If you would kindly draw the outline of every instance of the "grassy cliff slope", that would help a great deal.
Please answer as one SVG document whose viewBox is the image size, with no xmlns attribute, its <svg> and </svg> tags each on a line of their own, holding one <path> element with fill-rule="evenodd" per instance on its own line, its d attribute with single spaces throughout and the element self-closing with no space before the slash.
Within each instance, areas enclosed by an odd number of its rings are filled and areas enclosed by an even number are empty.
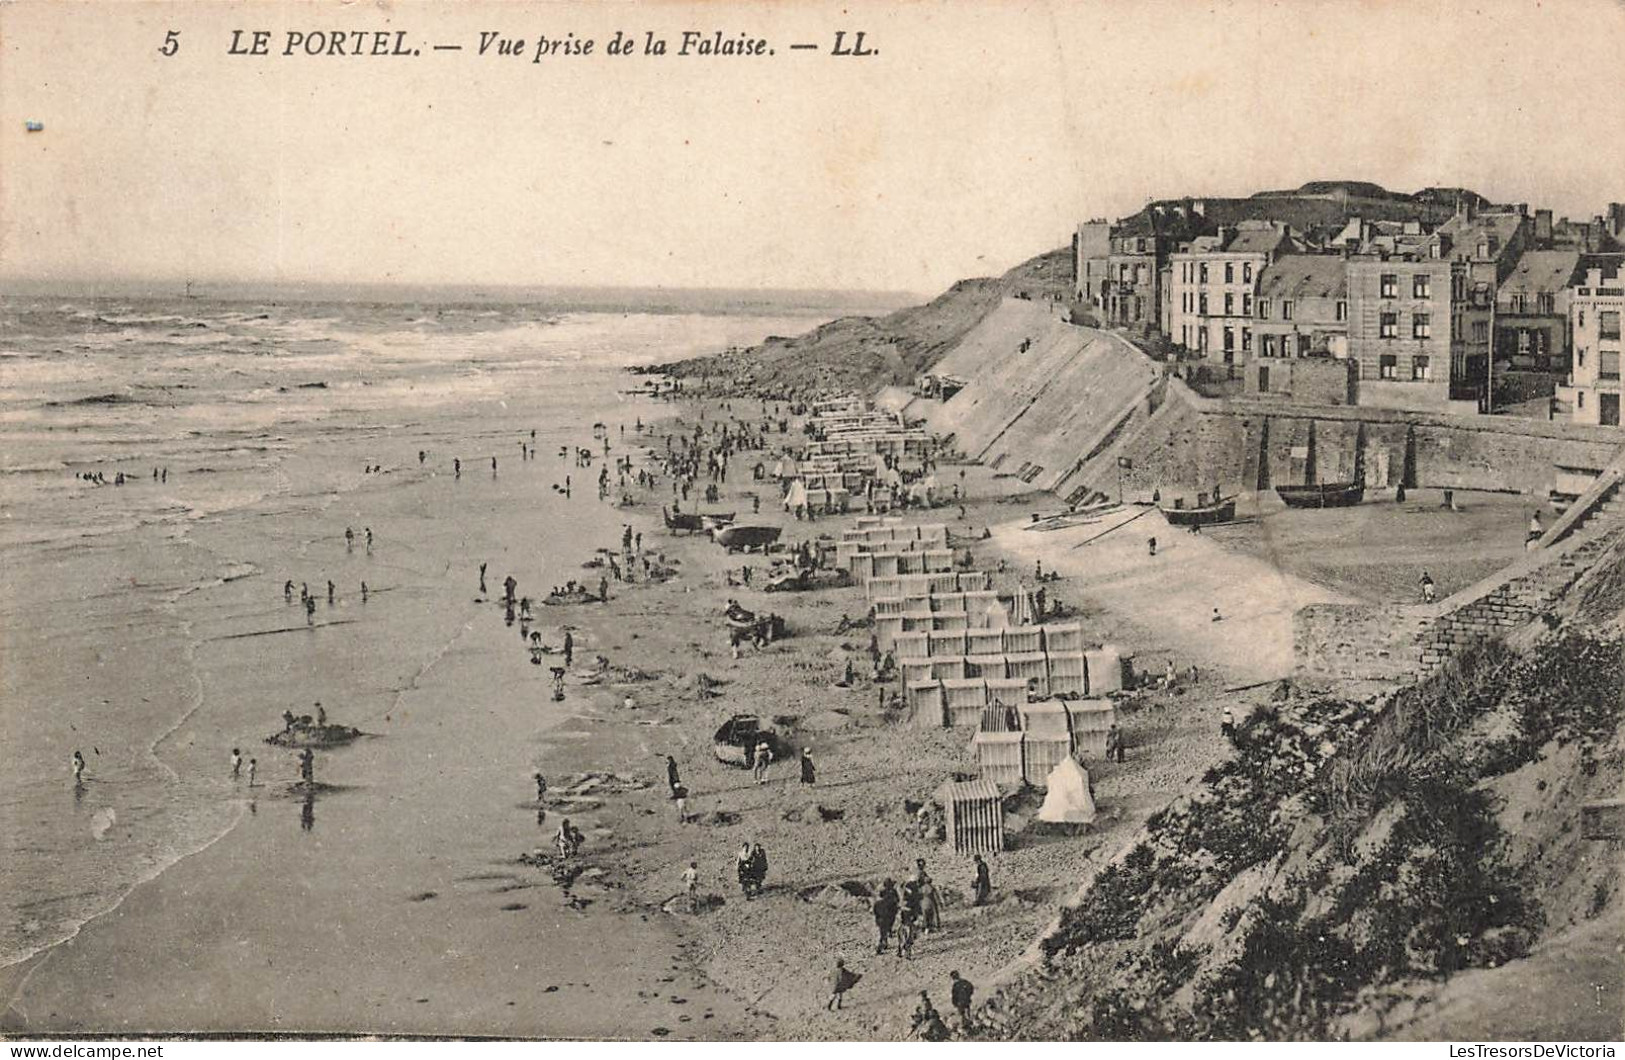
<svg viewBox="0 0 1625 1060">
<path fill-rule="evenodd" d="M 918 374 L 925 372 L 1006 297 L 1023 293 L 1035 299 L 1070 296 L 1072 284 L 1071 249 L 1060 248 L 1024 262 L 998 278 L 964 279 L 928 303 L 878 317 L 847 317 L 834 320 L 801 337 L 773 338 L 748 349 L 677 362 L 663 369 L 667 374 L 715 387 L 764 392 L 831 390 L 873 392 L 886 385 L 910 385 Z"/>
</svg>

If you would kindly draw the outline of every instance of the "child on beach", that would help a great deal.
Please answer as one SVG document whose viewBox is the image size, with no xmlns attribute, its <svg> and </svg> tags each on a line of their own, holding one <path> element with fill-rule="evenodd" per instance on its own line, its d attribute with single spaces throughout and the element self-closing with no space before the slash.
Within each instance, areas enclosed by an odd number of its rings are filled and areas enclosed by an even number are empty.
<svg viewBox="0 0 1625 1060">
<path fill-rule="evenodd" d="M 233 779 L 239 778 L 242 762 L 242 757 L 239 748 L 233 748 L 230 754 L 231 774 Z"/>
<path fill-rule="evenodd" d="M 248 763 L 247 782 L 249 787 L 256 786 L 257 758 L 249 758 Z"/>
<path fill-rule="evenodd" d="M 689 909 L 690 913 L 697 913 L 699 907 L 697 890 L 699 874 L 697 867 L 697 862 L 691 861 L 682 876 Z"/>
</svg>

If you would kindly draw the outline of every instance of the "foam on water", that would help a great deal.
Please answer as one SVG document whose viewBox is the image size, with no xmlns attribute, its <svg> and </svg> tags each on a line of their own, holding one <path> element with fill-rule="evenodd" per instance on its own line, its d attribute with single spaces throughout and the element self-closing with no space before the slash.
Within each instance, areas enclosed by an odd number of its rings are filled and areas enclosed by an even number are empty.
<svg viewBox="0 0 1625 1060">
<path fill-rule="evenodd" d="M 310 522 L 328 511 L 349 512 L 377 493 L 413 489 L 417 452 L 496 451 L 506 460 L 520 424 L 534 425 L 544 458 L 621 405 L 649 419 L 655 410 L 627 403 L 618 369 L 807 330 L 821 317 L 552 312 L 542 307 L 262 306 L 0 299 L 0 579 L 0 747 L 7 749 L 0 777 L 0 964 L 11 964 L 75 934 L 87 920 L 116 907 L 135 886 L 222 839 L 247 811 L 243 791 L 222 774 L 213 745 L 197 736 L 266 732 L 265 710 L 203 693 L 200 650 L 222 636 L 291 624 L 280 594 L 281 577 L 310 550 Z M 382 575 L 407 599 L 445 574 L 416 558 L 409 542 L 395 542 Z M 404 646 L 400 688 L 445 644 Z M 76 747 L 90 759 L 89 781 L 76 793 L 66 763 Z M 77 474 L 98 471 L 126 486 L 89 484 Z M 245 671 L 235 679 L 246 689 L 261 678 Z M 383 464 L 386 474 L 362 474 L 366 464 Z"/>
</svg>

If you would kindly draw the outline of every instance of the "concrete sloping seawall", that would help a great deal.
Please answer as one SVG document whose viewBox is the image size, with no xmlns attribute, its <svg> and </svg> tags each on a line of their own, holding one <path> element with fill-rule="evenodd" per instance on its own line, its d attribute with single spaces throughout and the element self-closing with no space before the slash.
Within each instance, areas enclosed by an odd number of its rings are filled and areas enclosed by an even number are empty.
<svg viewBox="0 0 1625 1060">
<path fill-rule="evenodd" d="M 929 426 L 939 436 L 953 435 L 953 445 L 968 456 L 1047 490 L 1055 487 L 1116 432 L 1146 402 L 1159 380 L 1157 366 L 1127 341 L 1110 333 L 1066 323 L 1053 304 L 1008 298 L 963 339 L 934 371 L 966 381 L 965 388 L 930 414 Z"/>
</svg>

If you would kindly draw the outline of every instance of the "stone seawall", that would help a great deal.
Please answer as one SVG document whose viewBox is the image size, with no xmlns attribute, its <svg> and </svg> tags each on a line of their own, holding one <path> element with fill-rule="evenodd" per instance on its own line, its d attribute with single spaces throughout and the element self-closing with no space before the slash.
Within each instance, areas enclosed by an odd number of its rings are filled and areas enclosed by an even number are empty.
<svg viewBox="0 0 1625 1060">
<path fill-rule="evenodd" d="M 1590 562 L 1625 532 L 1617 528 L 1610 532 L 1572 541 L 1572 546 L 1536 551 L 1528 563 L 1520 564 L 1496 577 L 1455 595 L 1443 605 L 1450 609 L 1430 624 L 1418 639 L 1418 667 L 1423 676 L 1436 670 L 1463 649 L 1487 639 L 1506 634 L 1546 612 L 1568 590 Z"/>
<path fill-rule="evenodd" d="M 1147 500 L 1155 490 L 1168 497 L 1210 488 L 1216 480 L 1230 489 L 1262 489 L 1307 481 L 1312 461 L 1316 482 L 1348 481 L 1354 477 L 1356 448 L 1362 448 L 1365 483 L 1370 488 L 1444 488 L 1521 493 L 1543 501 L 1575 474 L 1587 479 L 1607 467 L 1620 449 L 1620 433 L 1611 429 L 1497 417 L 1454 417 L 1371 409 L 1201 398 L 1177 381 L 1169 381 L 1167 401 L 1178 406 L 1178 415 L 1164 416 L 1158 430 L 1142 432 L 1119 452 L 1130 464 L 1121 470 L 1114 461 L 1096 461 L 1073 476 L 1069 486 L 1087 484 L 1106 493 L 1115 493 L 1120 469 L 1127 497 Z"/>
</svg>

